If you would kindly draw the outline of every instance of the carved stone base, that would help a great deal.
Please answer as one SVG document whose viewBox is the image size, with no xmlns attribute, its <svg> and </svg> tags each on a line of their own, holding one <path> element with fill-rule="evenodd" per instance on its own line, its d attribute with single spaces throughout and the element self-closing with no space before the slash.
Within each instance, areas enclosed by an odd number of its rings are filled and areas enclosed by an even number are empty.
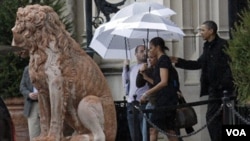
<svg viewBox="0 0 250 141">
<path fill-rule="evenodd" d="M 23 113 L 23 108 L 24 102 L 23 97 L 19 97 L 21 98 L 17 98 L 5 99 L 4 101 L 9 111 L 15 127 L 16 139 L 16 141 L 29 141 L 28 125 L 27 120 L 24 116 Z"/>
</svg>

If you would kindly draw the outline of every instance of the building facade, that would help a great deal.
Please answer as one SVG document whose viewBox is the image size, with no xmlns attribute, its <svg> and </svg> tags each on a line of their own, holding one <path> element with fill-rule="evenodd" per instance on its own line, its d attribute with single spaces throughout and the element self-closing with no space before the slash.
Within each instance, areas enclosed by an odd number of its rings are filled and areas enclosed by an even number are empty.
<svg viewBox="0 0 250 141">
<path fill-rule="evenodd" d="M 236 0 L 153 0 L 153 2 L 158 2 L 173 10 L 178 14 L 171 16 L 171 20 L 175 22 L 184 32 L 186 34 L 182 41 L 169 41 L 165 44 L 170 48 L 168 55 L 192 60 L 196 60 L 200 55 L 202 51 L 203 43 L 204 42 L 200 36 L 197 29 L 198 29 L 201 23 L 207 20 L 214 20 L 218 25 L 218 34 L 223 38 L 230 39 L 229 30 L 235 17 L 232 16 L 232 10 L 237 9 L 229 6 L 234 5 Z M 96 6 L 93 0 L 90 2 L 75 0 L 67 0 L 68 9 L 71 19 L 74 23 L 74 32 L 76 33 L 77 41 L 85 47 L 87 42 L 86 38 L 88 30 L 91 30 L 93 35 L 96 28 L 88 28 L 86 8 L 92 7 L 91 12 L 93 18 L 98 14 Z M 119 101 L 124 99 L 125 93 L 122 83 L 121 77 L 123 62 L 123 60 L 106 60 L 95 54 L 94 59 L 98 64 L 106 77 L 110 87 L 115 101 Z M 179 69 L 177 69 L 180 77 L 181 90 L 188 103 L 207 99 L 207 97 L 199 97 L 200 83 L 200 71 L 190 71 Z M 194 106 L 197 113 L 198 119 L 198 124 L 193 127 L 196 131 L 206 124 L 205 115 L 206 109 L 206 105 Z M 210 141 L 207 129 L 205 128 L 196 134 L 184 139 L 186 141 Z M 121 8 L 136 1 L 134 0 L 126 0 L 124 5 L 117 7 Z M 111 3 L 116 3 L 123 0 L 105 0 Z M 182 134 L 186 134 L 185 130 L 181 130 Z M 149 0 L 135 0 L 138 1 L 151 1 Z M 162 140 L 166 140 L 164 136 Z M 101 12 L 101 16 L 103 16 Z"/>
</svg>

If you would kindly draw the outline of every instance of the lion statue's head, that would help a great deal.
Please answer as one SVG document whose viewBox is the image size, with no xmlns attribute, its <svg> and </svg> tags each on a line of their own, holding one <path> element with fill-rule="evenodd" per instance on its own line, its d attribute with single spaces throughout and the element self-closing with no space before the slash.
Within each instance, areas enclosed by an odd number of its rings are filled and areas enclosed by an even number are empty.
<svg viewBox="0 0 250 141">
<path fill-rule="evenodd" d="M 61 22 L 59 17 L 57 13 L 51 7 L 47 6 L 42 6 L 38 4 L 34 4 L 36 5 L 27 5 L 26 7 L 22 8 L 18 8 L 15 25 L 12 29 L 13 34 L 13 38 L 12 45 L 25 48 L 31 51 L 32 50 L 36 50 L 37 48 L 41 48 L 48 47 L 50 42 L 54 42 L 56 44 L 57 48 L 57 49 L 65 47 L 68 47 L 69 42 L 70 38 L 70 34 L 65 30 L 65 25 Z"/>
</svg>

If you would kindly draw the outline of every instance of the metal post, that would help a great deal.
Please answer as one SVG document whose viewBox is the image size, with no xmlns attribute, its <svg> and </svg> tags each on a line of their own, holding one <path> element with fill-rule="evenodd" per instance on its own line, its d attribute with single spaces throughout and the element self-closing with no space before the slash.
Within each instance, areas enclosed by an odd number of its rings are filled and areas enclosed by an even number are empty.
<svg viewBox="0 0 250 141">
<path fill-rule="evenodd" d="M 85 1 L 85 5 L 86 21 L 86 26 L 87 42 L 87 47 L 88 47 L 91 41 L 92 37 L 92 0 L 87 0 Z"/>
<path fill-rule="evenodd" d="M 93 58 L 94 52 L 91 48 L 89 48 L 90 43 L 92 39 L 93 34 L 92 33 L 92 0 L 85 0 L 85 5 L 86 21 L 86 33 L 87 47 L 84 49 L 89 56 Z"/>
<path fill-rule="evenodd" d="M 235 16 L 234 12 L 235 14 L 235 9 L 233 8 L 234 4 L 233 5 L 233 0 L 228 0 L 228 11 L 229 15 L 228 13 L 229 25 L 229 32 L 230 30 L 229 35 L 230 39 L 232 39 L 231 30 L 230 29 L 234 27 L 234 21 L 235 23 L 234 19 L 235 20 L 234 14 Z"/>
<path fill-rule="evenodd" d="M 136 135 L 138 134 L 137 128 L 139 123 L 138 118 L 138 112 L 135 108 L 134 106 L 138 106 L 139 104 L 139 103 L 136 99 L 137 95 L 135 95 L 133 96 L 134 100 L 132 103 L 133 107 L 133 115 L 134 123 L 133 121 L 134 125 L 134 139 L 132 140 L 136 141 L 137 139 Z"/>
<path fill-rule="evenodd" d="M 147 141 L 151 140 L 150 139 L 150 133 L 149 126 L 150 126 L 148 122 L 146 120 L 146 131 Z M 149 113 L 146 113 L 146 117 L 149 118 Z"/>
<path fill-rule="evenodd" d="M 230 125 L 235 125 L 235 116 L 233 112 L 232 108 L 235 108 L 235 100 L 231 100 L 230 102 L 231 104 L 231 108 L 230 106 L 231 110 L 229 112 L 231 118 L 230 119 Z"/>
<path fill-rule="evenodd" d="M 229 112 L 230 111 L 228 107 L 227 108 L 227 103 L 228 105 L 230 98 L 229 100 L 228 93 L 226 90 L 224 91 L 223 92 L 224 97 L 222 98 L 223 102 L 223 124 L 228 125 L 230 124 L 230 117 L 231 119 Z"/>
</svg>

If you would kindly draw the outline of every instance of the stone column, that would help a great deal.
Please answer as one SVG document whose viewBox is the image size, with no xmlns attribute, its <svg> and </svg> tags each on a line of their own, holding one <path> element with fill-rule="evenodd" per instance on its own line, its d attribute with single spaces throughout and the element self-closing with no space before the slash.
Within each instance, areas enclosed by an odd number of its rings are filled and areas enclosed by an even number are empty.
<svg viewBox="0 0 250 141">
<path fill-rule="evenodd" d="M 212 11 L 213 18 L 211 19 L 214 19 L 218 25 L 218 33 L 222 38 L 229 39 L 229 19 L 228 4 L 228 0 L 222 0 L 216 1 L 218 0 L 212 0 L 213 2 L 211 8 L 213 8 Z"/>
<path fill-rule="evenodd" d="M 180 57 L 189 60 L 196 60 L 200 55 L 202 51 L 203 40 L 200 37 L 198 30 L 199 25 L 206 19 L 207 19 L 208 15 L 207 10 L 208 12 L 207 3 L 209 3 L 205 0 L 176 0 L 171 2 L 171 8 L 177 12 L 177 15 L 172 18 L 173 21 L 177 22 L 178 25 L 183 28 L 183 30 L 186 35 L 183 40 L 178 42 L 173 48 L 173 52 L 174 56 Z M 185 98 L 186 98 L 187 102 L 199 101 L 201 100 L 199 96 L 200 92 L 200 70 L 195 70 L 190 71 L 181 69 L 177 69 L 180 77 L 181 89 Z M 197 111 L 198 120 L 198 124 L 194 126 L 195 130 L 199 129 L 202 125 L 206 124 L 205 119 L 205 114 L 206 108 L 204 111 L 205 106 L 194 106 L 196 113 Z M 192 136 L 184 139 L 188 141 L 195 140 L 200 140 L 204 140 L 204 136 L 209 139 L 207 132 L 209 132 L 205 129 L 198 134 Z M 183 129 L 181 134 L 187 134 Z"/>
</svg>

